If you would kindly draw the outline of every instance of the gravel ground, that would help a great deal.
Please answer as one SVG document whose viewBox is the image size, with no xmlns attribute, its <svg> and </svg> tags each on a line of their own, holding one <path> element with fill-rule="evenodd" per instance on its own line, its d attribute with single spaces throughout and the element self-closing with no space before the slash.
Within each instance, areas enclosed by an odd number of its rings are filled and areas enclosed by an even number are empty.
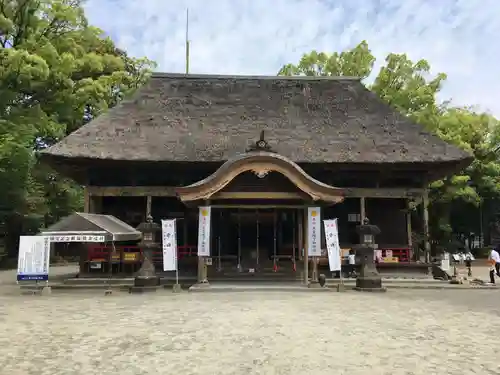
<svg viewBox="0 0 500 375">
<path fill-rule="evenodd" d="M 263 374 L 268 375 L 365 374 L 500 374 L 497 349 L 490 346 L 489 342 L 494 334 L 492 320 L 497 320 L 500 308 L 500 292 L 495 290 L 394 290 L 384 294 L 341 293 L 274 292 L 173 294 L 168 291 L 145 295 L 116 294 L 106 297 L 97 292 L 70 294 L 55 294 L 43 297 L 0 294 L 0 374 L 10 375 L 131 374 L 197 374 L 214 375 Z"/>
</svg>

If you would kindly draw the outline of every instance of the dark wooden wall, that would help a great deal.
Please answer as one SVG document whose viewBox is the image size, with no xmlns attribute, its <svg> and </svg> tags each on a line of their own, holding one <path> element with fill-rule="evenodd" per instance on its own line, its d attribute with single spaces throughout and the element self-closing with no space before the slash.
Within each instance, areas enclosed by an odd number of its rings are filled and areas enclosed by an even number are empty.
<svg viewBox="0 0 500 375">
<path fill-rule="evenodd" d="M 85 185 L 102 186 L 185 186 L 206 178 L 213 173 L 220 167 L 221 163 L 158 163 L 144 162 L 140 163 L 124 162 L 110 162 L 86 167 L 87 183 L 81 182 Z M 357 187 L 361 188 L 376 187 L 399 187 L 403 188 L 422 187 L 423 171 L 406 169 L 391 170 L 386 166 L 373 166 L 362 169 L 355 166 L 351 167 L 340 164 L 332 165 L 319 165 L 301 164 L 300 166 L 311 176 L 325 183 L 339 187 Z M 249 177 L 242 177 L 243 181 Z"/>
<path fill-rule="evenodd" d="M 406 214 L 404 211 L 406 203 L 404 199 L 389 199 L 375 198 L 373 199 L 366 199 L 366 215 L 370 220 L 371 223 L 377 225 L 381 231 L 380 235 L 376 238 L 376 242 L 382 247 L 390 247 L 403 245 L 407 245 L 408 241 L 406 218 Z"/>
<path fill-rule="evenodd" d="M 407 245 L 407 230 L 405 213 L 402 211 L 405 207 L 405 199 L 397 199 L 367 198 L 365 202 L 366 216 L 370 219 L 370 223 L 379 226 L 381 232 L 375 241 L 382 247 L 398 247 Z M 339 235 L 339 240 L 342 245 L 355 244 L 359 243 L 359 237 L 356 231 L 356 227 L 360 222 L 349 222 L 348 217 L 349 214 L 360 214 L 360 198 L 346 198 L 343 202 L 334 206 L 323 208 L 322 219 L 338 219 Z"/>
</svg>

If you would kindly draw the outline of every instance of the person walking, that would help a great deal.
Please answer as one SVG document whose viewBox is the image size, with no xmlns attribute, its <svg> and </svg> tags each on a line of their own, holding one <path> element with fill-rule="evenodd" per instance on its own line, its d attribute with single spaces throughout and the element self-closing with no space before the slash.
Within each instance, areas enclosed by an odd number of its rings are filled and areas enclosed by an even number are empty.
<svg viewBox="0 0 500 375">
<path fill-rule="evenodd" d="M 355 251 L 351 249 L 352 250 L 349 250 L 348 258 L 348 262 L 349 270 L 348 277 L 356 277 L 356 260 Z"/>
<path fill-rule="evenodd" d="M 497 277 L 500 277 L 500 245 L 497 245 L 492 251 L 492 258 L 495 262 L 495 272 Z"/>
<path fill-rule="evenodd" d="M 471 270 L 472 262 L 472 255 L 469 253 L 468 253 L 465 258 L 465 263 L 467 270 L 468 273 L 468 277 L 472 277 L 472 268 Z"/>
<path fill-rule="evenodd" d="M 498 251 L 498 247 L 491 249 L 488 259 L 488 263 L 490 264 L 490 282 L 495 285 L 495 274 L 500 277 L 500 255 Z"/>
</svg>

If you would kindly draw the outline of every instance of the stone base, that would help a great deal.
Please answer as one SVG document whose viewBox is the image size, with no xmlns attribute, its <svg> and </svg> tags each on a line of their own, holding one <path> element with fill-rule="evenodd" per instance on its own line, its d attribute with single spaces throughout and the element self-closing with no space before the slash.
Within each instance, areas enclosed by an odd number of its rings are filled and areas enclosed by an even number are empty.
<svg viewBox="0 0 500 375">
<path fill-rule="evenodd" d="M 46 286 L 42 288 L 40 293 L 42 296 L 49 295 L 52 293 L 52 288 L 50 286 Z"/>
<path fill-rule="evenodd" d="M 197 288 L 208 288 L 210 287 L 210 283 L 206 280 L 202 282 L 199 282 L 193 285 Z"/>
<path fill-rule="evenodd" d="M 173 293 L 178 293 L 182 292 L 182 288 L 180 284 L 174 284 L 172 289 Z"/>
<path fill-rule="evenodd" d="M 376 292 L 374 293 L 381 292 L 386 292 L 387 290 L 387 289 L 383 287 L 377 288 L 367 288 L 355 287 L 354 290 L 362 292 Z"/>
<path fill-rule="evenodd" d="M 324 287 L 326 284 L 326 276 L 324 274 L 320 274 L 318 278 L 318 281 L 321 287 Z"/>
<path fill-rule="evenodd" d="M 129 293 L 134 294 L 139 294 L 151 292 L 156 292 L 158 288 L 158 286 L 133 286 L 129 288 Z"/>
<path fill-rule="evenodd" d="M 322 287 L 318 281 L 310 281 L 308 284 L 308 288 L 320 288 Z"/>
<path fill-rule="evenodd" d="M 345 284 L 341 283 L 337 285 L 336 288 L 337 292 L 345 292 Z"/>
<path fill-rule="evenodd" d="M 366 277 L 358 276 L 356 279 L 356 288 L 367 289 L 375 289 L 382 288 L 382 281 L 381 277 Z"/>
<path fill-rule="evenodd" d="M 137 276 L 134 280 L 134 286 L 137 287 L 152 287 L 159 286 L 160 284 L 160 278 L 156 276 L 148 277 L 141 276 Z"/>
</svg>

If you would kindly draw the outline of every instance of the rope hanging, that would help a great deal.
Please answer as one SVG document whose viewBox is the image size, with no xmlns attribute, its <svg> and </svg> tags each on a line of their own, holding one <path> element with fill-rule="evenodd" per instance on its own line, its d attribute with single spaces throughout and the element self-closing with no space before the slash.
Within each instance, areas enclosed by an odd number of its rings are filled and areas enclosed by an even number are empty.
<svg viewBox="0 0 500 375">
<path fill-rule="evenodd" d="M 237 261 L 237 265 L 238 271 L 242 272 L 240 271 L 242 270 L 241 261 L 241 225 L 240 210 L 238 207 L 237 212 L 237 217 L 238 237 L 238 248 Z"/>
<path fill-rule="evenodd" d="M 260 210 L 256 209 L 256 241 L 256 267 L 258 267 L 259 263 L 259 257 L 260 253 L 259 248 L 259 239 L 260 235 L 259 228 L 259 211 Z"/>
<path fill-rule="evenodd" d="M 296 210 L 294 210 L 292 216 L 292 226 L 293 230 L 292 231 L 292 268 L 293 272 L 296 272 L 296 224 L 296 214 L 297 214 Z"/>
<path fill-rule="evenodd" d="M 276 272 L 278 271 L 277 256 L 277 211 L 275 208 L 273 218 L 273 271 Z"/>
<path fill-rule="evenodd" d="M 222 271 L 221 254 L 221 233 L 223 226 L 222 228 L 223 214 L 222 209 L 220 210 L 219 219 L 218 239 L 217 246 L 218 244 L 218 260 L 217 271 L 220 272 Z"/>
</svg>

